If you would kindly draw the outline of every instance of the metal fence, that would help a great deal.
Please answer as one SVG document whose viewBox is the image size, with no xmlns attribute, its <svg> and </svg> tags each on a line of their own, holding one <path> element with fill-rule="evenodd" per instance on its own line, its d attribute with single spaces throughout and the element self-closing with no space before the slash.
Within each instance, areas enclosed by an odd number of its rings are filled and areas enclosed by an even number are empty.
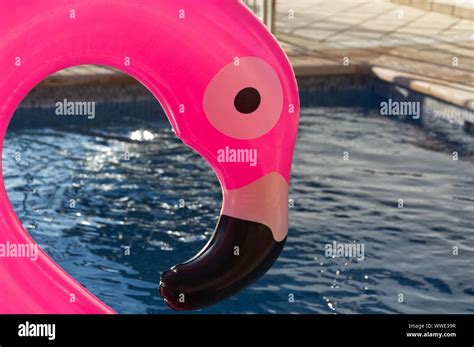
<svg viewBox="0 0 474 347">
<path fill-rule="evenodd" d="M 276 32 L 276 0 L 243 0 L 252 10 L 256 15 L 260 17 L 263 22 L 270 30 L 274 35 Z"/>
</svg>

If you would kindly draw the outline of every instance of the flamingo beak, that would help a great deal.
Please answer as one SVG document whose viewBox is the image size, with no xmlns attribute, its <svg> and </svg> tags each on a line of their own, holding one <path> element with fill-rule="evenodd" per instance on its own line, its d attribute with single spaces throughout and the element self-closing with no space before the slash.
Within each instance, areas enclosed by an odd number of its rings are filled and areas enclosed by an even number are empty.
<svg viewBox="0 0 474 347">
<path fill-rule="evenodd" d="M 224 202 L 222 212 L 213 236 L 203 249 L 194 257 L 186 262 L 178 265 L 163 273 L 160 284 L 160 293 L 169 307 L 176 310 L 192 310 L 204 308 L 234 294 L 262 276 L 275 262 L 284 246 L 288 227 L 288 184 L 284 178 L 276 173 L 271 173 L 252 183 L 239 189 L 231 190 L 224 190 Z"/>
</svg>

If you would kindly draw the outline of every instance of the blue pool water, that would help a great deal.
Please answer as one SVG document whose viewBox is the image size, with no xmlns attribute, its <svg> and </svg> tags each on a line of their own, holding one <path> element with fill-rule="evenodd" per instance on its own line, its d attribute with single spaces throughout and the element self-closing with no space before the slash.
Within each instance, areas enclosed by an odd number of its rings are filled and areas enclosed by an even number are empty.
<svg viewBox="0 0 474 347">
<path fill-rule="evenodd" d="M 302 109 L 301 124 L 295 157 L 290 196 L 295 205 L 290 211 L 290 229 L 287 243 L 278 261 L 264 277 L 237 295 L 202 312 L 215 313 L 474 313 L 474 157 L 462 154 L 457 162 L 452 160 L 452 152 L 470 153 L 415 125 L 388 120 L 356 108 L 309 108 Z M 220 186 L 210 167 L 200 158 L 176 139 L 167 121 L 159 117 L 153 121 L 124 116 L 119 119 L 101 120 L 99 116 L 86 127 L 69 119 L 64 126 L 32 127 L 26 123 L 17 125 L 15 116 L 5 143 L 3 167 L 8 194 L 23 224 L 43 249 L 69 273 L 119 313 L 172 313 L 161 300 L 157 290 L 161 271 L 192 256 L 206 243 L 216 223 L 221 203 Z M 325 256 L 325 245 L 334 242 L 364 244 L 365 260 Z M 404 208 L 398 208 L 398 199 L 404 199 Z M 130 247 L 131 255 L 124 255 L 125 247 Z M 453 247 L 457 247 L 458 254 L 453 256 Z M 349 160 L 344 160 L 344 152 L 348 152 Z"/>
</svg>

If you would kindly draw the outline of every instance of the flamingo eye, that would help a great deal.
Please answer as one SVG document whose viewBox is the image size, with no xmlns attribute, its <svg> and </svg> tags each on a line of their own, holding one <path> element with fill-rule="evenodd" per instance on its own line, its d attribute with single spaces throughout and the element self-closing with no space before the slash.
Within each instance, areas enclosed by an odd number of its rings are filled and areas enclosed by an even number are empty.
<svg viewBox="0 0 474 347">
<path fill-rule="evenodd" d="M 212 77 L 206 88 L 203 99 L 203 107 L 205 116 L 214 128 L 221 133 L 235 139 L 257 139 L 271 131 L 279 120 L 283 110 L 283 91 L 281 82 L 275 70 L 265 61 L 256 57 L 242 57 L 237 65 L 231 63 L 225 66 Z"/>
<path fill-rule="evenodd" d="M 261 96 L 257 89 L 251 87 L 247 87 L 239 91 L 236 96 L 234 100 L 234 105 L 237 111 L 243 114 L 250 114 L 256 111 L 260 105 L 261 101 Z"/>
</svg>

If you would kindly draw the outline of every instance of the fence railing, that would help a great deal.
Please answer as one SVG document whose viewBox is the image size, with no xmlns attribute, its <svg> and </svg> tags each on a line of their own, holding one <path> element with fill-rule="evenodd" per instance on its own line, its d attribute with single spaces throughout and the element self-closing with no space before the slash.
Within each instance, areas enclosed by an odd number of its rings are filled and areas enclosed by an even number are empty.
<svg viewBox="0 0 474 347">
<path fill-rule="evenodd" d="M 243 0 L 252 10 L 256 15 L 260 17 L 263 22 L 270 30 L 274 35 L 276 32 L 276 12 L 277 0 Z"/>
</svg>

